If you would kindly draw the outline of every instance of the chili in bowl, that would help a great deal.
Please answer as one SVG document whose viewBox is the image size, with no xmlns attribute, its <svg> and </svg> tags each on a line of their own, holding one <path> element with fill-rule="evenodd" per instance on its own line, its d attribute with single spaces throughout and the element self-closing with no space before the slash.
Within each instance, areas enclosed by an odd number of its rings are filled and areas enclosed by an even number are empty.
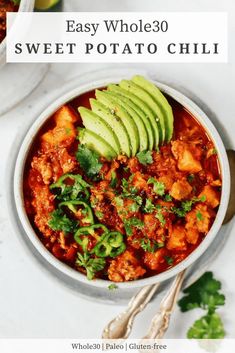
<svg viewBox="0 0 235 353">
<path fill-rule="evenodd" d="M 217 131 L 203 112 L 189 100 L 178 92 L 164 85 L 150 81 L 139 75 L 129 80 L 114 80 L 117 84 L 108 84 L 112 80 L 77 89 L 57 101 L 40 116 L 26 136 L 18 156 L 15 174 L 15 199 L 19 217 L 29 238 L 44 257 L 58 269 L 72 277 L 96 286 L 107 286 L 110 282 L 117 282 L 120 287 L 139 286 L 164 280 L 176 274 L 194 262 L 206 249 L 214 238 L 222 223 L 228 203 L 230 179 L 226 152 Z"/>
</svg>

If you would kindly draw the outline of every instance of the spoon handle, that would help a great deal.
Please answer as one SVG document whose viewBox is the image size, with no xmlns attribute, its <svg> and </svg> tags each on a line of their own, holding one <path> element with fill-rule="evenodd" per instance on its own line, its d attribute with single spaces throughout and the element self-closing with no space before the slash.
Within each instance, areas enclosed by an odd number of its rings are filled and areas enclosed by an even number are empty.
<svg viewBox="0 0 235 353">
<path fill-rule="evenodd" d="M 147 333 L 143 339 L 159 339 L 163 337 L 169 325 L 171 314 L 172 313 L 176 303 L 178 296 L 179 292 L 181 288 L 185 273 L 186 269 L 177 275 L 169 290 L 162 300 L 160 304 L 160 309 L 157 313 L 153 318 L 150 325 L 149 329 Z"/>
<path fill-rule="evenodd" d="M 134 320 L 137 314 L 143 310 L 149 302 L 159 286 L 159 282 L 155 284 L 146 286 L 139 290 L 137 294 L 132 298 L 128 305 L 127 309 L 112 320 L 109 323 L 104 329 L 102 334 L 102 338 L 107 339 L 119 339 L 121 338 L 126 339 L 130 335 L 132 328 Z"/>
</svg>

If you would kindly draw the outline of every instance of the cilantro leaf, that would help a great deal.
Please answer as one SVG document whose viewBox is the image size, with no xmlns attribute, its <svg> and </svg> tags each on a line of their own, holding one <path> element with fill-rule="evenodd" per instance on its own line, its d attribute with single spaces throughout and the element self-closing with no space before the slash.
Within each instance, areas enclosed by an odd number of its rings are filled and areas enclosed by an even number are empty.
<svg viewBox="0 0 235 353">
<path fill-rule="evenodd" d="M 155 216 L 159 221 L 160 222 L 162 227 L 166 224 L 166 221 L 162 213 L 162 209 L 158 209 L 156 214 Z"/>
<path fill-rule="evenodd" d="M 77 258 L 76 263 L 77 265 L 85 268 L 87 273 L 87 278 L 90 280 L 92 280 L 97 272 L 103 270 L 105 266 L 106 262 L 104 258 L 92 258 L 86 253 L 82 254 L 78 252 L 77 254 Z"/>
<path fill-rule="evenodd" d="M 192 206 L 197 202 L 204 202 L 206 201 L 206 197 L 204 194 L 202 197 L 198 198 L 195 197 L 190 200 L 188 200 L 181 202 L 181 206 L 179 208 L 175 207 L 172 207 L 171 210 L 174 213 L 179 217 L 185 217 L 187 213 L 191 211 L 192 210 Z M 197 216 L 198 220 L 202 220 L 202 215 L 200 215 L 200 211 L 199 214 Z"/>
<path fill-rule="evenodd" d="M 187 337 L 190 339 L 220 339 L 224 338 L 225 334 L 224 326 L 220 317 L 217 313 L 211 313 L 213 314 L 208 314 L 199 319 L 194 322 L 193 326 L 189 329 L 187 333 Z"/>
<path fill-rule="evenodd" d="M 172 265 L 174 261 L 174 259 L 170 256 L 166 256 L 164 257 L 168 265 Z"/>
<path fill-rule="evenodd" d="M 15 5 L 19 5 L 21 0 L 12 0 L 12 1 Z"/>
<path fill-rule="evenodd" d="M 110 185 L 113 189 L 114 188 L 116 187 L 118 182 L 117 175 L 115 171 L 112 171 L 111 174 L 111 178 Z"/>
<path fill-rule="evenodd" d="M 114 283 L 113 283 L 109 285 L 108 288 L 109 290 L 113 290 L 118 289 L 118 286 Z"/>
<path fill-rule="evenodd" d="M 133 233 L 132 227 L 137 227 L 135 228 L 141 229 L 144 225 L 144 223 L 139 219 L 135 217 L 134 217 L 124 220 L 124 225 L 127 236 L 131 236 Z"/>
<path fill-rule="evenodd" d="M 138 153 L 137 154 L 136 156 L 139 162 L 144 165 L 151 164 L 153 163 L 153 160 L 151 151 L 142 151 Z"/>
<path fill-rule="evenodd" d="M 149 178 L 147 183 L 149 184 L 153 184 L 153 189 L 156 194 L 160 196 L 163 196 L 165 192 L 165 186 L 163 182 L 161 182 L 157 181 L 154 177 L 151 177 Z"/>
<path fill-rule="evenodd" d="M 166 194 L 164 198 L 165 201 L 167 202 L 171 202 L 172 200 L 172 196 L 170 194 Z"/>
<path fill-rule="evenodd" d="M 147 213 L 152 213 L 155 209 L 155 205 L 153 204 L 151 199 L 146 199 L 146 202 L 144 207 L 144 211 Z"/>
<path fill-rule="evenodd" d="M 49 214 L 51 215 L 51 217 L 48 222 L 48 224 L 51 229 L 55 231 L 62 231 L 66 234 L 69 233 L 73 233 L 78 225 L 79 224 L 75 221 L 70 219 L 64 214 L 62 210 L 58 209 Z"/>
<path fill-rule="evenodd" d="M 81 145 L 78 146 L 78 150 L 76 154 L 76 158 L 78 161 L 81 167 L 88 177 L 91 178 L 96 177 L 99 172 L 102 166 L 102 163 L 100 163 L 99 158 L 99 154 L 95 151 L 90 150 L 86 145 L 79 144 Z"/>
<path fill-rule="evenodd" d="M 148 252 L 153 253 L 158 249 L 162 247 L 164 247 L 164 243 L 159 243 L 153 240 L 151 243 L 150 239 L 141 239 L 140 241 L 140 245 L 145 252 Z"/>
<path fill-rule="evenodd" d="M 207 272 L 193 284 L 184 290 L 183 293 L 186 294 L 183 298 L 179 300 L 178 304 L 182 312 L 185 312 L 192 309 L 201 307 L 200 308 L 208 310 L 210 312 L 214 312 L 217 307 L 225 304 L 225 296 L 219 292 L 221 288 L 221 283 L 213 278 L 212 272 Z"/>
</svg>

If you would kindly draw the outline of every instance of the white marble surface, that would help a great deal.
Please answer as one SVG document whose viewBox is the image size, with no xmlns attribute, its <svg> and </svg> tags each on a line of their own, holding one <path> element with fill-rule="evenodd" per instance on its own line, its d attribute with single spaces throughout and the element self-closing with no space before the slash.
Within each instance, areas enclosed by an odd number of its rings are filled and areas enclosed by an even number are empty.
<svg viewBox="0 0 235 353">
<path fill-rule="evenodd" d="M 74 65 L 59 64 L 52 65 L 48 74 L 39 87 L 26 99 L 11 111 L 0 117 L 0 168 L 1 172 L 0 187 L 0 338 L 98 338 L 105 324 L 122 310 L 122 306 L 111 306 L 87 301 L 80 298 L 74 293 L 47 276 L 30 257 L 19 240 L 20 234 L 15 234 L 10 224 L 4 191 L 5 178 L 8 168 L 11 148 L 14 144 L 20 131 L 25 128 L 30 120 L 36 117 L 57 88 L 62 86 L 76 75 L 96 69 L 108 67 L 105 65 Z M 154 74 L 157 79 L 173 85 L 194 99 L 209 115 L 221 134 L 227 147 L 234 147 L 235 120 L 234 115 L 235 69 L 235 53 L 234 42 L 230 41 L 230 58 L 228 64 L 206 64 L 148 65 L 147 69 Z M 108 1 L 80 0 L 66 0 L 67 9 L 102 11 L 112 10 L 119 11 L 217 11 L 221 10 L 230 12 L 230 39 L 235 37 L 235 8 L 233 0 L 226 0 L 222 2 L 209 0 L 188 1 L 130 0 Z M 235 273 L 234 268 L 235 226 L 224 249 L 210 268 L 223 283 L 223 290 L 226 295 L 226 305 L 220 311 L 224 321 L 228 337 L 234 337 L 235 318 L 233 314 L 235 310 Z M 182 314 L 176 308 L 167 336 L 171 338 L 184 338 L 187 330 L 192 322 L 202 314 L 196 310 L 186 314 Z M 157 308 L 158 300 L 148 307 L 146 311 L 137 318 L 132 336 L 136 338 L 143 336 L 152 317 Z M 146 65 L 137 65 L 136 70 L 143 68 L 146 69 Z"/>
</svg>

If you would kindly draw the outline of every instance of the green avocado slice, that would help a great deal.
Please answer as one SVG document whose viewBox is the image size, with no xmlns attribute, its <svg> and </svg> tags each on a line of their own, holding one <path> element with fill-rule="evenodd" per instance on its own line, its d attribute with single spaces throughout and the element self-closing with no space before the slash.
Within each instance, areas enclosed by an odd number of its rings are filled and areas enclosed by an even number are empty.
<svg viewBox="0 0 235 353">
<path fill-rule="evenodd" d="M 166 135 L 165 139 L 168 143 L 171 139 L 173 134 L 173 129 L 174 119 L 172 109 L 170 105 L 165 97 L 158 87 L 150 81 L 149 81 L 142 76 L 137 75 L 132 78 L 132 81 L 136 84 L 141 87 L 150 94 L 155 101 L 160 107 L 164 115 L 164 119 L 166 130 Z"/>
<path fill-rule="evenodd" d="M 155 120 L 157 123 L 159 134 L 159 143 L 161 144 L 164 142 L 165 138 L 165 131 L 164 116 L 160 108 L 156 102 L 154 100 L 151 95 L 142 88 L 135 84 L 134 82 L 126 80 L 122 80 L 119 85 L 121 87 L 132 93 L 141 99 L 147 104 L 154 114 Z"/>
<path fill-rule="evenodd" d="M 148 136 L 148 149 L 152 151 L 154 144 L 154 134 L 152 125 L 150 120 L 148 116 L 152 114 L 153 116 L 153 113 L 148 111 L 148 106 L 145 110 L 143 106 L 145 104 L 137 97 L 133 95 L 127 91 L 116 85 L 112 84 L 108 85 L 108 90 L 120 98 L 124 103 L 132 108 L 139 115 L 143 122 L 145 126 Z"/>
<path fill-rule="evenodd" d="M 109 143 L 110 146 L 114 149 L 117 154 L 120 154 L 121 151 L 119 141 L 116 135 L 107 123 L 99 116 L 90 110 L 84 107 L 79 107 L 78 110 L 81 116 L 83 123 L 84 126 L 88 129 L 95 133 Z"/>
<path fill-rule="evenodd" d="M 103 104 L 108 108 L 109 108 L 111 113 L 117 115 L 122 121 L 129 135 L 131 147 L 131 155 L 134 157 L 139 149 L 139 135 L 138 130 L 136 124 L 132 118 L 123 107 L 119 104 L 115 102 L 115 100 L 106 93 L 103 91 L 96 90 L 96 96 L 97 100 L 101 102 Z"/>
<path fill-rule="evenodd" d="M 126 154 L 129 158 L 131 154 L 130 147 L 130 139 L 127 131 L 120 118 L 116 115 L 111 113 L 109 109 L 100 102 L 95 99 L 90 99 L 90 104 L 93 112 L 98 115 L 105 120 L 112 130 L 114 130 L 118 138 L 120 144 L 121 152 L 121 153 Z"/>
<path fill-rule="evenodd" d="M 84 128 L 80 128 L 78 138 L 81 144 L 84 144 L 89 148 L 94 150 L 99 154 L 109 160 L 116 157 L 117 155 L 115 151 L 111 146 L 109 143 L 108 143 L 102 138 L 95 133 L 90 130 Z"/>
<path fill-rule="evenodd" d="M 113 98 L 115 102 L 121 105 L 133 119 L 135 121 L 138 131 L 140 140 L 140 144 L 139 151 L 143 151 L 148 150 L 148 135 L 146 130 L 145 125 L 143 121 L 136 111 L 125 101 L 124 102 L 124 97 L 118 95 L 114 93 L 109 91 L 104 91 Z M 129 101 L 128 98 L 127 101 Z"/>
<path fill-rule="evenodd" d="M 149 147 L 150 151 L 154 146 L 156 150 L 158 150 L 159 142 L 159 134 L 158 125 L 156 121 L 154 113 L 144 101 L 129 91 L 128 91 L 121 87 L 116 85 L 110 85 L 109 84 L 108 89 L 117 93 L 131 100 L 139 109 L 138 111 L 142 111 L 145 115 L 151 125 L 152 135 L 149 135 Z"/>
</svg>

